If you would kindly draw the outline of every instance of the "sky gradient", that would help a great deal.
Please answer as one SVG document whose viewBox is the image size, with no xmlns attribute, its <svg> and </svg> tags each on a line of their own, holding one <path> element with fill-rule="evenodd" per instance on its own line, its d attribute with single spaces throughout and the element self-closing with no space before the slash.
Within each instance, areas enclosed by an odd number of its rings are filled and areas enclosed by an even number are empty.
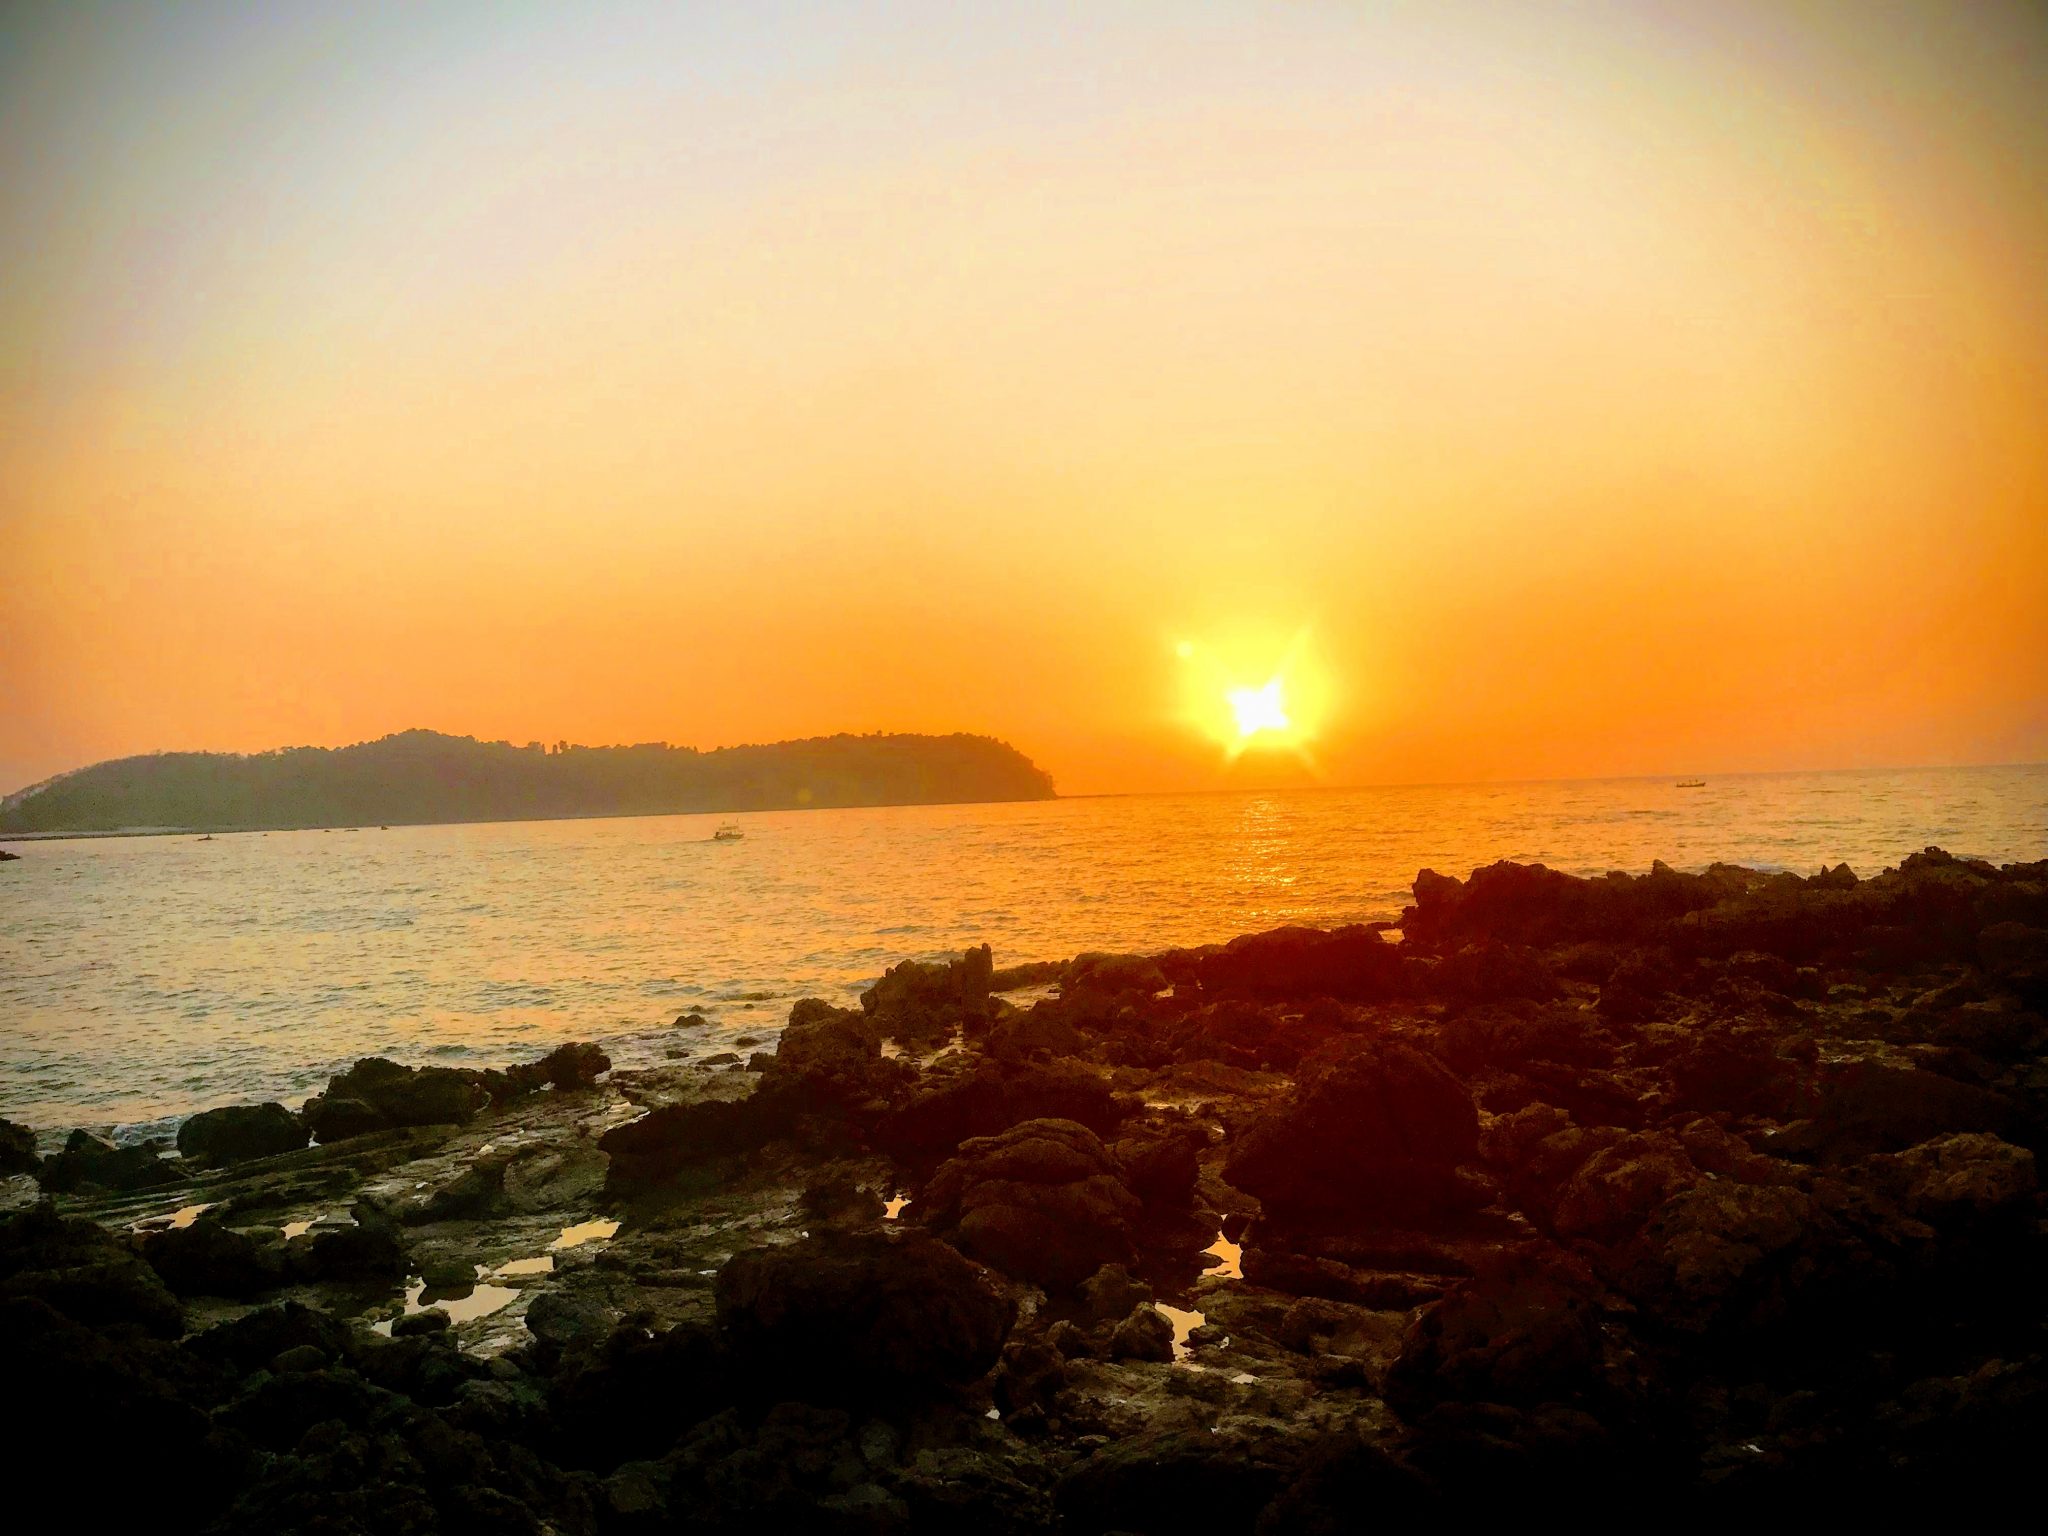
<svg viewBox="0 0 2048 1536">
<path fill-rule="evenodd" d="M 1206 787 L 1263 769 L 1226 758 L 1224 686 L 1258 687 L 1293 654 L 1314 776 L 1356 783 L 2042 760 L 2048 745 L 2048 12 L 2025 4 L 1723 4 L 1494 5 L 0 6 L 0 791 L 101 758 L 157 749 L 339 744 L 418 724 L 487 738 L 723 744 L 852 730 L 980 730 L 1015 742 L 1071 792 Z"/>
</svg>

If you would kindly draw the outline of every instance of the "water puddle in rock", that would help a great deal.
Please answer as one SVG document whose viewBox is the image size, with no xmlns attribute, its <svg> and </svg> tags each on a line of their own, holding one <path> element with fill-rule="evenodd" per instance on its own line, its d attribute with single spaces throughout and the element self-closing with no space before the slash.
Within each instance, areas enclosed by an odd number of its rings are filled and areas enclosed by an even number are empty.
<svg viewBox="0 0 2048 1536">
<path fill-rule="evenodd" d="M 287 1241 L 306 1235 L 314 1224 L 314 1220 L 309 1218 L 286 1223 L 282 1225 L 281 1230 L 283 1236 Z"/>
<path fill-rule="evenodd" d="M 556 1264 L 550 1253 L 535 1257 L 509 1261 L 490 1272 L 493 1278 L 517 1278 L 552 1273 Z"/>
<path fill-rule="evenodd" d="M 1163 1303 L 1154 1302 L 1155 1309 L 1167 1318 L 1173 1327 L 1172 1348 L 1173 1361 L 1177 1364 L 1187 1362 L 1192 1357 L 1192 1347 L 1188 1341 L 1193 1331 L 1205 1325 L 1205 1314 L 1197 1310 L 1177 1308 Z"/>
<path fill-rule="evenodd" d="M 1213 1257 L 1216 1261 L 1202 1272 L 1201 1278 L 1242 1279 L 1242 1245 L 1231 1242 L 1220 1229 L 1215 1241 L 1201 1252 Z"/>
<path fill-rule="evenodd" d="M 457 1325 L 490 1315 L 506 1307 L 521 1294 L 519 1290 L 485 1283 L 454 1291 L 437 1291 L 429 1289 L 419 1277 L 411 1277 L 405 1288 L 404 1315 L 410 1316 L 434 1309 L 445 1311 L 453 1324 Z M 387 1337 L 392 1335 L 393 1318 L 373 1324 L 374 1331 Z"/>
<path fill-rule="evenodd" d="M 893 1221 L 898 1220 L 902 1211 L 912 1202 L 909 1196 L 893 1196 L 885 1201 L 885 1207 L 883 1215 L 884 1220 Z"/>
<path fill-rule="evenodd" d="M 610 1240 L 620 1228 L 620 1221 L 605 1219 L 594 1219 L 582 1223 L 566 1226 L 555 1240 L 549 1245 L 550 1251 L 561 1251 L 575 1248 L 589 1242 Z"/>
<path fill-rule="evenodd" d="M 171 1213 L 145 1218 L 133 1224 L 132 1230 L 139 1232 L 150 1232 L 182 1229 L 191 1226 L 200 1214 L 212 1207 L 213 1202 L 204 1202 L 183 1207 Z"/>
</svg>

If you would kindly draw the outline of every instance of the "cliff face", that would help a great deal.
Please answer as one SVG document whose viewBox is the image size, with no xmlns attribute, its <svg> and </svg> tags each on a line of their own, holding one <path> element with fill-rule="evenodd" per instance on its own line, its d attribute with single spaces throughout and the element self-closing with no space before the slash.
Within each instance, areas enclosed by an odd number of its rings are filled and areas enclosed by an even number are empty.
<svg viewBox="0 0 2048 1536">
<path fill-rule="evenodd" d="M 0 833 L 102 831 L 141 827 L 242 829 L 520 819 L 1051 798 L 1052 778 L 1008 744 L 981 736 L 844 735 L 704 752 L 658 744 L 601 748 L 518 746 L 415 730 L 342 749 L 294 748 L 256 755 L 177 753 L 114 760 L 69 774 L 0 804 Z"/>
</svg>

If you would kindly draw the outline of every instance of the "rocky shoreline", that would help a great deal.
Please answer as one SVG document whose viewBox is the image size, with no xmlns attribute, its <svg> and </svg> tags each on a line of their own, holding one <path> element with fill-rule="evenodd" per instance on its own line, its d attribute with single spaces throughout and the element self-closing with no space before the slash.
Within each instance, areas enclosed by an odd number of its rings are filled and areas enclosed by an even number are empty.
<svg viewBox="0 0 2048 1536">
<path fill-rule="evenodd" d="M 0 1121 L 0 1361 L 17 1400 L 16 1475 L 109 1525 L 133 1519 L 162 1530 L 376 1532 L 1327 1532 L 1441 1508 L 1778 1513 L 1807 1498 L 1984 1497 L 2022 1487 L 2048 1431 L 2048 1299 L 2036 1161 L 2048 1120 L 2048 862 L 1996 868 L 1931 849 L 1876 877 L 1763 875 L 1731 867 L 1589 880 L 1503 863 L 1458 880 L 1423 871 L 1398 931 L 1281 929 L 1218 946 L 997 971 L 988 952 L 892 969 L 852 1010 L 801 1001 L 772 1051 L 620 1073 L 588 1045 L 500 1074 L 362 1061 L 299 1112 L 251 1105 L 188 1120 L 174 1158 L 77 1135 L 52 1157 Z"/>
</svg>

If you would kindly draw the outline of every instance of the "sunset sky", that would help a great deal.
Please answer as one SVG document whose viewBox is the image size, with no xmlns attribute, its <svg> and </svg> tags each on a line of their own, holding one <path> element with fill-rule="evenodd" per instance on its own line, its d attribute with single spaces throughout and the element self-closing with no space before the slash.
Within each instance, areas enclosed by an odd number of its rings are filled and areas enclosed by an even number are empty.
<svg viewBox="0 0 2048 1536">
<path fill-rule="evenodd" d="M 2048 11 L 2026 4 L 1179 4 L 391 5 L 0 6 L 0 791 L 101 758 L 157 749 L 339 744 L 418 725 L 490 738 L 719 744 L 854 730 L 985 731 L 1016 743 L 1072 793 L 1233 783 L 1229 694 L 1287 672 L 1297 743 L 1333 784 L 2048 759 Z"/>
</svg>

